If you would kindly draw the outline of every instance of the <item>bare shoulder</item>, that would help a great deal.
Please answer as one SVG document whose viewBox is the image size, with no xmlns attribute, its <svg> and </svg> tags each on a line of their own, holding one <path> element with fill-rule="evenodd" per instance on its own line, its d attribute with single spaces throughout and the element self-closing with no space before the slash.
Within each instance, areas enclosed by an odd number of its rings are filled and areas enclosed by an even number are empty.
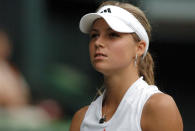
<svg viewBox="0 0 195 131">
<path fill-rule="evenodd" d="M 183 124 L 181 116 L 176 104 L 173 98 L 170 96 L 166 94 L 162 93 L 157 93 L 150 97 L 149 99 L 146 103 L 143 109 L 141 121 L 141 126 L 143 131 L 157 131 L 155 130 L 162 131 L 183 131 Z"/>
<path fill-rule="evenodd" d="M 75 113 L 72 120 L 70 128 L 70 131 L 80 131 L 80 126 L 84 118 L 85 114 L 88 109 L 88 106 L 86 106 L 82 108 Z"/>
</svg>

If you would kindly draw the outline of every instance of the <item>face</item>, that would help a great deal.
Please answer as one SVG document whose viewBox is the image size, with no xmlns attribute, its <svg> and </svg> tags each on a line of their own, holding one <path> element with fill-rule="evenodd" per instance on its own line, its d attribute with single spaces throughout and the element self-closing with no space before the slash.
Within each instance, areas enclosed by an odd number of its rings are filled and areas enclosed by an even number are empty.
<svg viewBox="0 0 195 131">
<path fill-rule="evenodd" d="M 134 60 L 136 53 L 136 43 L 133 38 L 131 34 L 123 33 L 116 32 L 112 30 L 104 20 L 105 19 L 99 19 L 94 22 L 94 23 L 91 30 L 90 35 L 89 49 L 91 62 L 94 68 L 105 75 L 112 72 L 112 73 L 118 71 L 122 70 L 131 66 L 134 64 Z"/>
</svg>

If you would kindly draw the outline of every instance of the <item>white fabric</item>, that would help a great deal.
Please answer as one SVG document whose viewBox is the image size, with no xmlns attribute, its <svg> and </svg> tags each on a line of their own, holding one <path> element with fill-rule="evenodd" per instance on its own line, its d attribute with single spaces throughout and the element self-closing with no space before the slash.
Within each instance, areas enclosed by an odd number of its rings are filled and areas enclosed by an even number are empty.
<svg viewBox="0 0 195 131">
<path fill-rule="evenodd" d="M 80 131 L 142 131 L 140 124 L 141 116 L 144 105 L 146 102 L 150 97 L 151 96 L 156 93 L 160 93 L 160 92 L 157 87 L 152 85 L 148 85 L 143 79 L 141 76 L 127 91 L 124 96 L 116 111 L 110 120 L 102 124 L 98 123 L 101 118 L 102 114 L 102 108 L 103 94 L 99 97 L 93 102 L 90 105 L 81 124 Z"/>
<path fill-rule="evenodd" d="M 80 21 L 80 26 L 79 24 L 80 30 L 84 33 L 89 33 L 93 24 L 94 21 L 99 18 L 103 18 L 113 30 L 118 32 L 125 33 L 131 33 L 135 32 L 139 37 L 140 39 L 145 41 L 146 43 L 146 48 L 143 56 L 145 56 L 147 52 L 149 45 L 149 39 L 147 33 L 145 29 L 142 25 L 136 18 L 136 17 L 129 12 L 124 9 L 117 6 L 109 5 L 105 6 L 104 6 L 101 8 L 95 13 L 90 13 L 83 16 Z"/>
</svg>

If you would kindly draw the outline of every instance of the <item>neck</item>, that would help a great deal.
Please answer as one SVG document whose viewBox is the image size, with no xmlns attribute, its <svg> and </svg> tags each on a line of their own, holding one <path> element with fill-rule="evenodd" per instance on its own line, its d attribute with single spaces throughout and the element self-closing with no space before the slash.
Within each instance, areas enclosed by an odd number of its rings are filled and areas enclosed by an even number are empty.
<svg viewBox="0 0 195 131">
<path fill-rule="evenodd" d="M 103 100 L 102 111 L 103 115 L 101 120 L 100 122 L 109 120 L 117 109 L 124 95 L 129 88 L 139 77 L 138 73 L 137 68 L 130 66 L 128 67 L 123 69 L 119 71 L 120 70 L 116 71 L 115 69 L 114 73 L 110 73 L 109 75 L 104 75 L 104 85 L 106 89 L 105 99 Z"/>
<path fill-rule="evenodd" d="M 114 72 L 116 73 L 111 75 L 105 76 L 104 77 L 104 84 L 106 88 L 105 100 L 108 107 L 109 106 L 117 108 L 124 95 L 129 88 L 139 77 L 138 73 L 136 68 L 131 69 L 127 68 L 120 71 L 116 72 Z"/>
</svg>

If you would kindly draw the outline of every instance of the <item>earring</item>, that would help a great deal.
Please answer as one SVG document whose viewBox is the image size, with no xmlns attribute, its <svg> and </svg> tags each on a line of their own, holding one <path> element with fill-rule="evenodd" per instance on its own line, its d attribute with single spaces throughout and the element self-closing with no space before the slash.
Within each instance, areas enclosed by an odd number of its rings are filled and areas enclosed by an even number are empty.
<svg viewBox="0 0 195 131">
<path fill-rule="evenodd" d="M 137 65 L 137 55 L 136 53 L 134 64 L 135 68 Z"/>
</svg>

